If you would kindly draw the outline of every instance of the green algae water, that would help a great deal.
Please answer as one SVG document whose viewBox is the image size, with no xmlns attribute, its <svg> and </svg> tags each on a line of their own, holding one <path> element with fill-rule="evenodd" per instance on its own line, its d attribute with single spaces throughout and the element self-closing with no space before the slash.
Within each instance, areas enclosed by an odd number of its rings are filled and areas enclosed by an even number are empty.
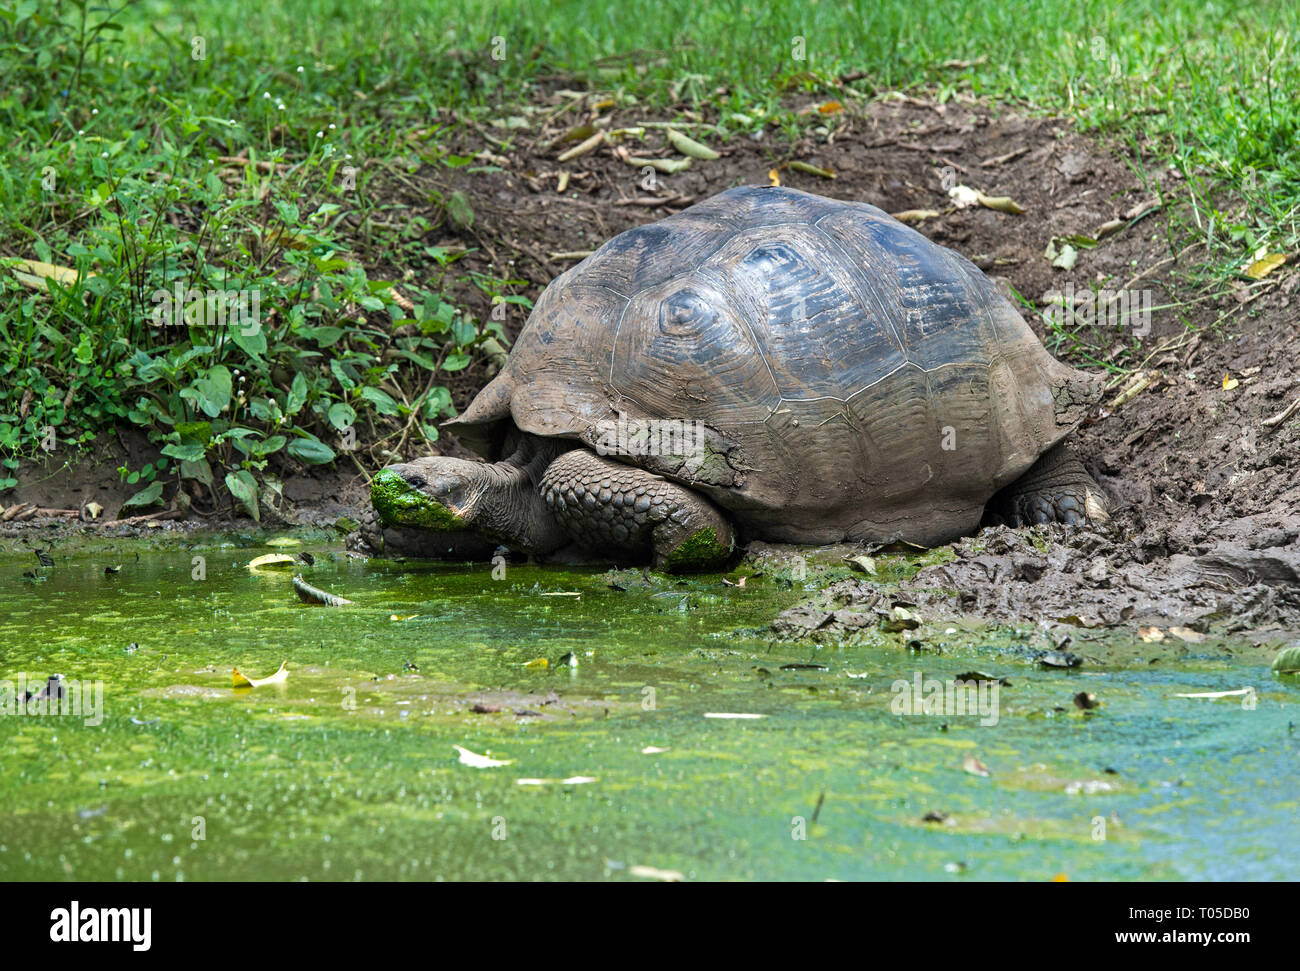
<svg viewBox="0 0 1300 971">
<path fill-rule="evenodd" d="M 1266 649 L 1214 641 L 1159 659 L 1130 633 L 1091 634 L 1071 647 L 1089 658 L 1078 671 L 1035 667 L 1023 632 L 933 625 L 850 648 L 773 643 L 762 631 L 776 613 L 814 591 L 761 576 L 731 587 L 716 576 L 614 583 L 601 571 L 364 561 L 307 541 L 316 565 L 297 567 L 309 583 L 356 601 L 344 609 L 307 606 L 294 597 L 290 571 L 250 572 L 248 561 L 270 551 L 263 537 L 243 536 L 180 549 L 132 539 L 58 550 L 51 570 L 15 542 L 0 557 L 0 680 L 38 690 L 56 672 L 70 684 L 102 686 L 102 708 L 62 714 L 21 714 L 11 702 L 0 717 L 0 879 L 153 880 L 713 879 L 1300 879 L 1294 836 L 1300 800 L 1297 688 L 1271 676 Z M 1004 678 L 991 716 L 899 711 L 900 687 L 976 670 Z M 233 688 L 232 668 L 255 680 L 272 675 L 287 661 L 288 678 L 273 685 Z M 1252 698 L 1182 699 L 1175 694 L 1239 689 L 1251 685 Z M 1093 693 L 1101 706 L 1081 711 L 1071 699 Z"/>
</svg>

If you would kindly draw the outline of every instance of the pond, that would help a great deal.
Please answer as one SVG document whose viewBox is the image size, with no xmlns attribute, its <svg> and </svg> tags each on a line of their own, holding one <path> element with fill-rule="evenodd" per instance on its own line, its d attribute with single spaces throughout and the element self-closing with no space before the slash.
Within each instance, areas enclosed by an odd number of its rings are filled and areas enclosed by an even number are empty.
<svg viewBox="0 0 1300 971">
<path fill-rule="evenodd" d="M 351 559 L 321 533 L 280 552 L 312 551 L 316 565 L 297 567 L 310 583 L 356 602 L 342 609 L 304 605 L 293 594 L 290 571 L 250 571 L 249 560 L 271 551 L 265 535 L 100 541 L 55 548 L 55 568 L 39 568 L 31 550 L 11 541 L 0 555 L 0 680 L 37 691 L 54 672 L 82 690 L 78 712 L 0 715 L 0 878 L 101 880 L 684 879 L 1297 879 L 1297 689 L 1270 675 L 1266 650 L 1215 638 L 1159 659 L 1129 632 L 1088 632 L 1082 669 L 1047 669 L 1032 663 L 1031 631 L 932 624 L 919 652 L 899 633 L 835 647 L 773 641 L 764 630 L 775 614 L 815 591 L 768 574 L 734 587 L 711 575 L 680 580 L 530 566 L 458 565 Z M 984 713 L 899 713 L 902 685 L 984 671 L 1007 680 Z M 260 680 L 285 663 L 287 679 L 253 688 L 232 688 L 232 668 Z M 1174 695 L 1250 687 L 1254 695 L 1188 699 Z M 1084 711 L 1071 699 L 1094 693 L 1100 706 Z"/>
</svg>

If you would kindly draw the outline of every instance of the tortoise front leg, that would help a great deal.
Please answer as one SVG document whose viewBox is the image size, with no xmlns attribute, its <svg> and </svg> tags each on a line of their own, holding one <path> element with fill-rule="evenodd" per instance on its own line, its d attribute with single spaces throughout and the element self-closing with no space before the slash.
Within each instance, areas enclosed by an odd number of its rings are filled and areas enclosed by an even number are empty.
<svg viewBox="0 0 1300 971">
<path fill-rule="evenodd" d="M 647 471 L 596 455 L 583 448 L 563 453 L 550 464 L 542 478 L 539 491 L 557 521 L 577 544 L 615 559 L 652 559 L 655 568 L 675 572 L 705 571 L 722 567 L 734 550 L 734 533 L 729 523 L 713 505 L 693 491 Z"/>
</svg>

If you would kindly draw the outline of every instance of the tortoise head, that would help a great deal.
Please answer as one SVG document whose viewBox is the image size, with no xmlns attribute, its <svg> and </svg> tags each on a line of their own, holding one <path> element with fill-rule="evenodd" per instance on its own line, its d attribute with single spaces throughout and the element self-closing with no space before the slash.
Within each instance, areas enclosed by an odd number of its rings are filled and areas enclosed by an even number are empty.
<svg viewBox="0 0 1300 971">
<path fill-rule="evenodd" d="M 381 526 L 432 531 L 451 537 L 468 535 L 500 543 L 522 552 L 542 554 L 554 550 L 566 540 L 562 529 L 537 492 L 536 479 L 562 445 L 548 442 L 541 451 L 521 452 L 497 463 L 475 462 L 444 456 L 426 457 L 387 467 L 376 474 L 371 483 L 371 501 Z"/>
<path fill-rule="evenodd" d="M 386 526 L 400 526 L 441 531 L 463 531 L 472 527 L 481 510 L 483 497 L 492 485 L 489 465 L 440 456 L 391 466 L 380 470 L 371 481 L 371 501 L 382 524 Z"/>
</svg>

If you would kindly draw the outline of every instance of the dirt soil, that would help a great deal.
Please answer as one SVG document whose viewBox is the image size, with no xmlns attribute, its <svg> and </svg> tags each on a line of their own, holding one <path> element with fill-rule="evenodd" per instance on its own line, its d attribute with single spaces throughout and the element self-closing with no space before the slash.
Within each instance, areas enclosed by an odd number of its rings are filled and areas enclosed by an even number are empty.
<svg viewBox="0 0 1300 971">
<path fill-rule="evenodd" d="M 660 128 L 646 128 L 644 142 L 607 140 L 585 155 L 560 163 L 557 156 L 581 142 L 585 123 L 607 131 L 656 121 L 634 109 L 556 90 L 520 117 L 524 126 L 463 135 L 455 151 L 478 158 L 478 166 L 453 169 L 431 166 L 378 188 L 391 205 L 443 222 L 439 245 L 469 250 L 459 267 L 528 279 L 533 300 L 548 281 L 614 234 L 669 214 L 737 184 L 768 184 L 774 171 L 783 184 L 837 198 L 866 201 L 892 213 L 931 211 L 908 221 L 934 241 L 956 249 L 1037 308 L 1065 288 L 1151 289 L 1150 332 L 1087 324 L 1072 338 L 1045 332 L 1041 317 L 1024 312 L 1051 351 L 1078 367 L 1114 369 L 1108 407 L 1074 437 L 1077 450 L 1110 497 L 1113 519 L 1108 529 L 989 531 L 954 545 L 955 561 L 923 570 L 907 586 L 907 596 L 934 612 L 1049 622 L 1068 616 L 1086 623 L 1234 624 L 1300 630 L 1300 481 L 1300 410 L 1286 413 L 1300 395 L 1299 273 L 1290 265 L 1253 284 L 1244 278 L 1224 293 L 1203 289 L 1188 276 L 1206 250 L 1184 238 L 1169 212 L 1155 205 L 1161 193 L 1187 197 L 1175 172 L 1146 173 L 1127 148 L 1077 133 L 1068 122 L 960 99 L 939 104 L 898 96 L 825 114 L 820 131 L 792 143 L 773 130 L 712 145 L 722 156 L 647 182 L 645 172 L 622 157 L 678 158 Z M 318 518 L 321 505 L 342 511 L 365 495 L 356 475 L 342 469 L 331 482 L 286 483 L 286 518 Z M 65 506 L 112 490 L 101 468 L 98 478 L 53 480 L 38 494 L 25 478 L 17 499 Z M 1124 226 L 1060 269 L 1044 254 L 1055 237 L 1094 236 L 1115 219 Z M 471 227 L 457 229 L 430 200 L 433 190 L 464 192 L 475 214 Z M 977 204 L 957 209 L 946 191 L 955 182 L 1018 204 L 1019 216 Z M 487 376 L 471 367 L 452 391 L 462 409 Z M 793 161 L 835 173 L 833 180 L 788 165 Z M 519 311 L 505 323 L 512 337 L 525 321 Z M 1122 402 L 1134 374 L 1144 382 L 1138 392 Z M 401 266 L 379 268 L 401 278 Z"/>
</svg>

